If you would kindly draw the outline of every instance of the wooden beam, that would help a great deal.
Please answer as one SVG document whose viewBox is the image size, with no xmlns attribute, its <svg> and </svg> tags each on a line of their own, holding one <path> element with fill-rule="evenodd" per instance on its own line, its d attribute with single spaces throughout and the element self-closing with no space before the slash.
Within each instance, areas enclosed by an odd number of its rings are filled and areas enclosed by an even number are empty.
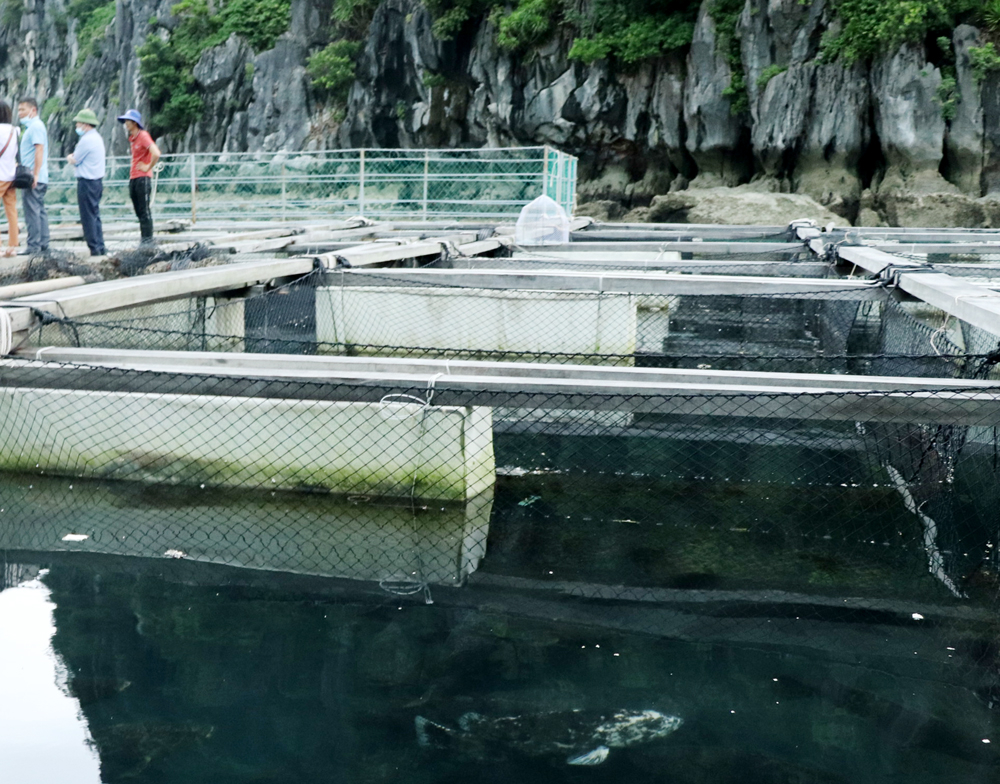
<svg viewBox="0 0 1000 784">
<path fill-rule="evenodd" d="M 621 254 L 638 258 L 622 259 L 603 254 L 592 259 L 573 257 L 568 259 L 518 256 L 500 261 L 508 269 L 542 269 L 546 268 L 564 270 L 577 269 L 595 271 L 600 269 L 609 270 L 640 270 L 710 274 L 717 273 L 772 277 L 821 277 L 829 267 L 828 263 L 820 261 L 756 261 L 734 260 L 654 260 L 658 253 L 638 254 Z M 499 261 L 493 258 L 451 259 L 451 269 L 472 269 L 495 268 Z"/>
<path fill-rule="evenodd" d="M 346 260 L 353 267 L 363 267 L 412 258 L 424 258 L 441 255 L 447 248 L 454 247 L 459 254 L 470 255 L 487 252 L 510 242 L 509 238 L 497 237 L 479 241 L 474 233 L 463 233 L 407 242 L 377 242 L 353 246 L 336 252 L 316 255 L 315 259 L 327 269 L 336 268 L 341 260 Z"/>
<path fill-rule="evenodd" d="M 453 374 L 482 377 L 511 377 L 582 382 L 611 382 L 621 385 L 660 385 L 667 387 L 682 385 L 795 388 L 804 391 L 852 390 L 857 391 L 1000 390 L 1000 380 L 991 380 L 771 372 L 698 369 L 614 367 L 595 365 L 410 358 L 393 358 L 182 351 L 158 351 L 96 348 L 43 347 L 21 349 L 14 353 L 19 357 L 50 362 L 86 364 L 137 369 L 197 368 L 206 373 L 245 374 L 249 376 L 288 377 L 317 379 L 373 374 L 427 378 Z"/>
<path fill-rule="evenodd" d="M 551 255 L 572 254 L 580 252 L 593 253 L 607 253 L 644 251 L 653 253 L 664 252 L 684 252 L 718 256 L 751 254 L 765 261 L 768 254 L 799 252 L 805 250 L 805 242 L 768 242 L 720 241 L 716 240 L 698 241 L 691 240 L 698 234 L 689 234 L 673 238 L 665 237 L 661 240 L 638 240 L 629 241 L 624 237 L 618 241 L 574 242 L 564 245 L 516 247 L 515 254 L 534 255 Z"/>
<path fill-rule="evenodd" d="M 864 227 L 837 230 L 850 239 L 857 238 L 874 243 L 891 241 L 905 247 L 907 243 L 935 242 L 961 242 L 1000 243 L 1000 231 L 983 229 L 972 230 L 963 228 L 948 229 L 934 228 L 936 229 L 920 228 L 909 229 Z"/>
<path fill-rule="evenodd" d="M 423 258 L 440 255 L 448 243 L 461 244 L 476 241 L 474 234 L 465 234 L 403 243 L 388 241 L 358 245 L 332 253 L 320 254 L 315 257 L 324 267 L 329 269 L 337 267 L 341 260 L 346 260 L 354 267 L 368 266 L 410 258 Z"/>
<path fill-rule="evenodd" d="M 668 235 L 722 239 L 756 238 L 772 236 L 788 232 L 789 226 L 728 225 L 716 224 L 623 223 L 595 223 L 581 231 L 574 232 L 573 241 L 587 242 L 606 235 L 610 237 L 647 235 L 668 239 Z"/>
<path fill-rule="evenodd" d="M 840 258 L 865 269 L 873 274 L 882 275 L 897 269 L 892 275 L 893 281 L 900 289 L 949 314 L 1000 337 L 1000 294 L 940 272 L 932 271 L 926 265 L 906 260 L 873 248 L 857 246 L 839 246 L 837 251 Z"/>
<path fill-rule="evenodd" d="M 127 278 L 83 285 L 48 293 L 20 297 L 0 305 L 15 312 L 30 308 L 49 312 L 57 316 L 72 318 L 183 297 L 200 296 L 265 283 L 273 279 L 307 274 L 314 269 L 313 260 L 302 258 L 257 261 L 208 267 Z M 26 327 L 15 325 L 15 332 Z"/>
<path fill-rule="evenodd" d="M 452 372 L 375 372 L 359 368 L 334 371 L 318 370 L 302 356 L 270 357 L 215 354 L 215 366 L 198 365 L 197 352 L 106 352 L 107 360 L 98 362 L 95 349 L 51 349 L 35 353 L 41 360 L 6 359 L 0 362 L 0 383 L 6 386 L 219 395 L 351 400 L 375 402 L 392 392 L 426 396 L 433 388 L 435 405 L 484 406 L 570 410 L 591 410 L 760 419 L 918 423 L 996 426 L 1000 419 L 1000 391 L 994 383 L 963 384 L 952 380 L 942 380 L 950 389 L 919 379 L 892 379 L 899 389 L 846 389 L 837 385 L 842 377 L 826 376 L 827 384 L 804 388 L 788 377 L 769 379 L 770 374 L 758 374 L 758 383 L 712 383 L 704 378 L 640 380 L 624 376 L 624 368 L 611 378 L 546 376 L 514 368 L 511 375 Z M 76 365 L 63 364 L 75 351 L 89 352 L 90 361 Z M 153 377 L 134 371 L 153 371 Z M 330 358 L 315 358 L 329 364 Z"/>
<path fill-rule="evenodd" d="M 395 376 L 363 374 L 312 380 L 293 377 L 250 377 L 245 372 L 229 375 L 217 372 L 206 376 L 205 370 L 180 367 L 157 373 L 116 372 L 113 367 L 72 366 L 7 359 L 0 361 L 0 385 L 9 387 L 150 393 L 380 402 L 388 394 L 428 395 L 433 388 L 435 406 L 480 406 L 542 409 L 608 411 L 686 416 L 792 420 L 946 424 L 994 427 L 1000 420 L 1000 391 L 856 392 L 837 390 L 804 392 L 799 389 L 779 387 L 732 387 L 708 385 L 629 385 L 595 382 L 583 384 L 571 380 L 447 375 Z"/>
<path fill-rule="evenodd" d="M 259 253 L 271 251 L 281 250 L 292 246 L 295 241 L 295 237 L 290 236 L 270 239 L 248 240 L 230 242 L 221 240 L 216 243 L 216 247 L 227 249 L 234 253 Z"/>
<path fill-rule="evenodd" d="M 717 275 L 605 272 L 574 270 L 543 270 L 529 271 L 505 269 L 466 269 L 458 270 L 422 268 L 380 270 L 352 269 L 331 271 L 326 274 L 326 280 L 333 285 L 440 286 L 492 289 L 601 292 L 616 293 L 692 295 L 765 295 L 846 300 L 882 299 L 885 293 L 878 282 L 859 280 L 788 278 Z"/>
<path fill-rule="evenodd" d="M 222 232 L 218 237 L 205 240 L 213 245 L 219 242 L 225 244 L 238 241 L 271 239 L 295 236 L 305 233 L 306 229 L 302 227 L 279 226 L 275 228 L 246 231 L 239 231 L 231 233 Z"/>
<path fill-rule="evenodd" d="M 926 262 L 915 260 L 911 260 L 868 246 L 839 245 L 837 249 L 838 257 L 842 260 L 856 265 L 876 275 L 880 274 L 889 267 L 927 267 Z"/>
<path fill-rule="evenodd" d="M 992 255 L 1000 257 L 1000 243 L 994 242 L 957 241 L 945 243 L 939 242 L 907 243 L 872 243 L 867 246 L 883 251 L 896 254 L 954 254 L 977 255 Z"/>
<path fill-rule="evenodd" d="M 81 276 L 71 276 L 9 285 L 0 287 L 0 300 L 4 300 L 68 288 L 86 284 L 85 278 Z"/>
</svg>

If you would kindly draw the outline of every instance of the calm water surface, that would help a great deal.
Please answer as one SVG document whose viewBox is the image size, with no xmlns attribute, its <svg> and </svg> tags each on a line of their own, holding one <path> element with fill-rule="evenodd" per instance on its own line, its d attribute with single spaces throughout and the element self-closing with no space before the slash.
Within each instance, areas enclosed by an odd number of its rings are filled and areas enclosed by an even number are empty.
<svg viewBox="0 0 1000 784">
<path fill-rule="evenodd" d="M 928 639 L 913 662 L 889 657 L 846 656 L 836 649 L 684 642 L 523 615 L 516 597 L 454 596 L 464 589 L 438 590 L 434 605 L 347 590 L 315 593 L 277 578 L 240 586 L 212 584 L 212 569 L 174 573 L 158 564 L 147 569 L 91 557 L 50 563 L 49 571 L 0 593 L 4 705 L 3 757 L 12 781 L 119 782 L 457 781 L 472 776 L 484 781 L 773 782 L 833 781 L 995 782 L 1000 769 L 998 715 L 971 685 L 985 674 L 969 671 L 972 640 L 955 640 L 948 667 L 933 662 Z M 557 745 L 571 727 L 624 709 L 653 710 L 684 719 L 676 733 L 612 752 L 600 767 L 568 767 L 566 750 Z M 490 717 L 524 717 L 535 737 L 490 733 L 468 739 L 457 727 L 468 712 Z M 421 747 L 414 727 L 418 715 L 456 731 L 439 747 Z"/>
<path fill-rule="evenodd" d="M 995 612 L 995 585 L 969 564 L 982 543 L 976 510 L 952 517 L 946 565 L 970 594 L 959 602 L 928 570 L 922 534 L 893 492 L 878 486 L 843 488 L 832 480 L 852 473 L 851 458 L 833 454 L 801 487 L 772 478 L 800 474 L 801 456 L 771 449 L 765 462 L 688 468 L 732 480 L 708 482 L 669 468 L 671 455 L 634 446 L 614 471 L 566 442 L 499 438 L 497 460 L 504 468 L 493 497 L 466 509 L 415 509 L 352 499 L 155 492 L 107 483 L 22 476 L 4 478 L 0 541 L 0 749 L 5 781 L 189 784 L 339 782 L 669 782 L 677 784 L 875 782 L 996 784 L 1000 779 L 1000 631 Z M 566 764 L 601 744 L 593 733 L 627 711 L 682 719 L 675 732 L 647 733 L 592 767 Z M 377 581 L 418 563 L 435 575 L 428 593 Z M 88 532 L 80 545 L 61 542 L 65 533 Z M 167 547 L 183 549 L 186 558 L 162 559 Z M 287 532 L 292 521 L 310 534 L 296 539 Z M 334 577 L 316 576 L 321 555 Z"/>
</svg>

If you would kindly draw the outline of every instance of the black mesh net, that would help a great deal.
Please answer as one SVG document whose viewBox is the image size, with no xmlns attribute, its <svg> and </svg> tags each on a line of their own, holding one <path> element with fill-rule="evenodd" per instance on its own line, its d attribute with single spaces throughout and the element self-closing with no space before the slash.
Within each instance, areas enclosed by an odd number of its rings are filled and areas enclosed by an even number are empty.
<svg viewBox="0 0 1000 784">
<path fill-rule="evenodd" d="M 1000 442 L 996 336 L 876 286 L 831 283 L 806 293 L 637 293 L 438 283 L 387 270 L 377 276 L 316 271 L 302 278 L 75 317 L 40 302 L 40 325 L 0 367 L 0 431 L 4 443 L 0 503 L 0 589 L 47 568 L 59 630 L 54 644 L 71 670 L 71 689 L 85 707 L 107 781 L 127 781 L 171 767 L 195 781 L 240 780 L 244 736 L 262 749 L 281 746 L 279 727 L 306 704 L 324 726 L 295 725 L 305 777 L 390 782 L 403 764 L 425 782 L 477 775 L 521 781 L 532 767 L 490 757 L 483 748 L 439 750 L 433 734 L 475 715 L 526 714 L 524 691 L 545 716 L 627 704 L 685 717 L 682 743 L 656 748 L 607 774 L 645 782 L 675 770 L 679 781 L 741 781 L 745 767 L 766 780 L 871 780 L 862 755 L 844 756 L 837 734 L 900 725 L 905 739 L 878 740 L 911 765 L 948 748 L 941 770 L 979 782 L 992 771 L 986 719 L 1000 702 Z M 491 259 L 494 270 L 592 272 L 590 261 Z M 771 726 L 761 706 L 816 704 L 831 715 Z M 706 273 L 705 258 L 640 261 L 621 269 Z M 150 723 L 147 707 L 166 695 L 184 705 L 184 722 Z M 935 706 L 918 717 L 891 698 L 885 678 Z M 232 740 L 221 731 L 252 702 L 261 723 Z M 614 373 L 689 371 L 652 389 Z M 819 277 L 798 250 L 749 262 L 804 266 L 800 277 Z M 129 261 L 142 270 L 179 269 L 191 259 L 147 259 Z M 470 260 L 451 257 L 431 269 L 477 268 Z M 274 694 L 250 695 L 263 667 Z M 747 677 L 743 692 L 717 687 L 738 677 Z M 815 756 L 806 770 L 796 746 Z"/>
<path fill-rule="evenodd" d="M 448 284 L 381 273 L 376 278 L 343 272 L 330 276 L 318 271 L 289 283 L 215 295 L 159 302 L 90 317 L 68 318 L 41 303 L 42 325 L 23 341 L 24 346 L 102 347 L 141 350 L 180 350 L 575 363 L 646 367 L 940 377 L 973 377 L 990 362 L 1000 340 L 986 332 L 898 299 L 881 288 L 831 287 L 821 292 L 735 295 L 630 293 L 520 289 L 512 287 Z"/>
<path fill-rule="evenodd" d="M 600 395 L 462 389 L 440 379 L 434 387 L 366 382 L 357 384 L 135 371 L 16 360 L 3 374 L 5 463 L 2 545 L 5 549 L 83 552 L 186 559 L 260 569 L 366 580 L 403 595 L 470 580 L 551 594 L 657 603 L 744 602 L 774 594 L 774 601 L 835 606 L 845 618 L 855 611 L 941 608 L 942 618 L 966 617 L 966 608 L 996 609 L 998 460 L 996 404 L 960 390 L 879 393 Z"/>
</svg>

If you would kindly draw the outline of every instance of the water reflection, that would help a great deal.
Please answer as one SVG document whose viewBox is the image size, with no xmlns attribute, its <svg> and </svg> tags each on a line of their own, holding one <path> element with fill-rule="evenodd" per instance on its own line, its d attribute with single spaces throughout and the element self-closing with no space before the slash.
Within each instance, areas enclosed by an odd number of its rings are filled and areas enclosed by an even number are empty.
<svg viewBox="0 0 1000 784">
<path fill-rule="evenodd" d="M 450 507 L 391 506 L 372 498 L 274 492 L 257 494 L 31 476 L 4 476 L 0 504 L 0 549 L 10 560 L 47 565 L 58 630 L 53 641 L 99 751 L 103 782 L 443 782 L 470 778 L 491 781 L 728 782 L 995 782 L 999 770 L 1000 639 L 994 564 L 970 545 L 954 568 L 967 596 L 959 599 L 928 571 L 924 531 L 893 485 L 875 478 L 864 452 L 745 445 L 709 455 L 678 439 L 632 439 L 627 450 L 593 449 L 593 441 L 528 434 L 497 439 L 502 471 L 493 496 Z M 974 544 L 989 522 L 989 464 L 970 481 L 963 477 L 982 460 L 959 467 L 955 487 L 982 490 L 940 519 L 944 533 Z M 674 731 L 617 746 L 598 731 L 613 715 L 677 717 Z"/>
<path fill-rule="evenodd" d="M 103 782 L 364 782 L 516 781 L 701 782 L 881 782 L 894 777 L 910 782 L 994 782 L 998 768 L 998 715 L 965 686 L 995 676 L 997 651 L 974 672 L 959 666 L 948 672 L 917 662 L 886 662 L 859 653 L 852 661 L 802 655 L 786 648 L 694 643 L 598 628 L 555 611 L 544 619 L 523 616 L 516 595 L 465 588 L 439 589 L 434 605 L 337 585 L 315 590 L 277 574 L 241 579 L 231 570 L 193 563 L 56 555 L 46 580 L 57 606 L 55 646 L 64 660 L 100 754 Z M 571 767 L 557 741 L 577 722 L 628 711 L 682 718 L 676 730 L 626 747 L 612 747 L 602 765 Z M 420 743 L 418 717 L 466 735 L 458 743 Z M 524 740 L 496 730 L 506 720 L 535 729 Z"/>
<path fill-rule="evenodd" d="M 456 585 L 477 568 L 485 553 L 493 493 L 483 494 L 464 504 L 417 506 L 362 496 L 338 497 L 327 494 L 238 492 L 209 488 L 174 487 L 22 475 L 3 476 L 2 502 L 8 512 L 0 521 L 0 547 L 23 550 L 88 552 L 147 557 L 174 557 L 259 569 L 382 582 L 387 589 L 403 593 L 423 584 Z"/>
<path fill-rule="evenodd" d="M 39 578 L 46 573 L 31 565 L 0 564 L 0 722 L 0 757 L 5 781 L 40 781 L 86 783 L 99 781 L 99 761 L 77 699 L 68 693 L 66 671 L 60 656 L 53 651 L 51 642 L 55 629 L 50 591 Z"/>
</svg>

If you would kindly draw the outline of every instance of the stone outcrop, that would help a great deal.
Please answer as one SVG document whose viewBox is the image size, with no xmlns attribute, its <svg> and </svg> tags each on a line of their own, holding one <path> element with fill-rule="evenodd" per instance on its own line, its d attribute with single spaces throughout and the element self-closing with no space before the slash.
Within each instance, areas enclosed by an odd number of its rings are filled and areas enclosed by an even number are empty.
<svg viewBox="0 0 1000 784">
<path fill-rule="evenodd" d="M 610 216 L 659 204 L 647 214 L 662 215 L 678 192 L 751 184 L 760 192 L 803 195 L 844 221 L 912 225 L 994 225 L 1000 193 L 1000 76 L 992 74 L 980 84 L 971 73 L 970 49 L 983 43 L 978 29 L 962 24 L 953 33 L 954 70 L 945 72 L 940 51 L 911 43 L 865 63 L 846 64 L 821 58 L 821 41 L 835 23 L 831 0 L 747 0 L 737 23 L 734 49 L 720 39 L 710 0 L 702 2 L 690 48 L 630 67 L 606 60 L 587 64 L 569 58 L 572 32 L 563 27 L 531 54 L 500 49 L 490 19 L 471 20 L 454 40 L 443 41 L 432 35 L 433 18 L 420 0 L 382 0 L 357 59 L 356 78 L 344 107 L 333 106 L 311 87 L 305 61 L 328 41 L 331 0 L 292 0 L 291 25 L 270 50 L 256 53 L 236 35 L 202 55 L 193 72 L 206 109 L 196 123 L 160 138 L 164 151 L 266 151 L 339 147 L 460 147 L 550 144 L 580 156 L 580 200 L 618 203 L 593 208 Z M 134 53 L 152 30 L 151 19 L 171 29 L 173 0 L 117 0 L 117 15 L 98 42 L 78 42 L 80 22 L 67 16 L 68 0 L 24 0 L 23 15 L 0 24 L 0 73 L 9 94 L 33 93 L 47 102 L 55 154 L 64 154 L 73 140 L 70 117 L 85 104 L 97 110 L 113 153 L 124 154 L 128 146 L 113 117 L 127 107 L 150 110 Z M 730 82 L 738 70 L 746 82 L 747 110 L 736 112 Z M 942 103 L 952 72 L 956 81 L 949 110 Z M 702 208 L 694 206 L 672 212 L 692 215 Z"/>
<path fill-rule="evenodd" d="M 845 220 L 805 195 L 762 192 L 750 186 L 740 186 L 735 188 L 688 189 L 654 197 L 646 215 L 648 222 L 785 226 L 797 219 L 811 219 L 821 226 L 832 224 L 844 226 Z"/>
<path fill-rule="evenodd" d="M 981 88 L 972 71 L 970 49 L 983 45 L 980 33 L 976 28 L 962 24 L 954 30 L 953 43 L 956 60 L 955 64 L 957 88 L 955 115 L 949 124 L 945 141 L 945 176 L 965 194 L 975 193 L 981 189 L 984 158 L 985 127 Z"/>
<path fill-rule="evenodd" d="M 752 171 L 745 124 L 732 113 L 732 99 L 723 94 L 730 85 L 732 73 L 728 63 L 717 46 L 714 21 L 708 11 L 708 4 L 702 4 L 687 61 L 687 75 L 684 86 L 684 122 L 687 130 L 685 147 L 696 167 L 698 184 L 703 186 L 718 185 L 735 185 L 748 179 Z"/>
</svg>

